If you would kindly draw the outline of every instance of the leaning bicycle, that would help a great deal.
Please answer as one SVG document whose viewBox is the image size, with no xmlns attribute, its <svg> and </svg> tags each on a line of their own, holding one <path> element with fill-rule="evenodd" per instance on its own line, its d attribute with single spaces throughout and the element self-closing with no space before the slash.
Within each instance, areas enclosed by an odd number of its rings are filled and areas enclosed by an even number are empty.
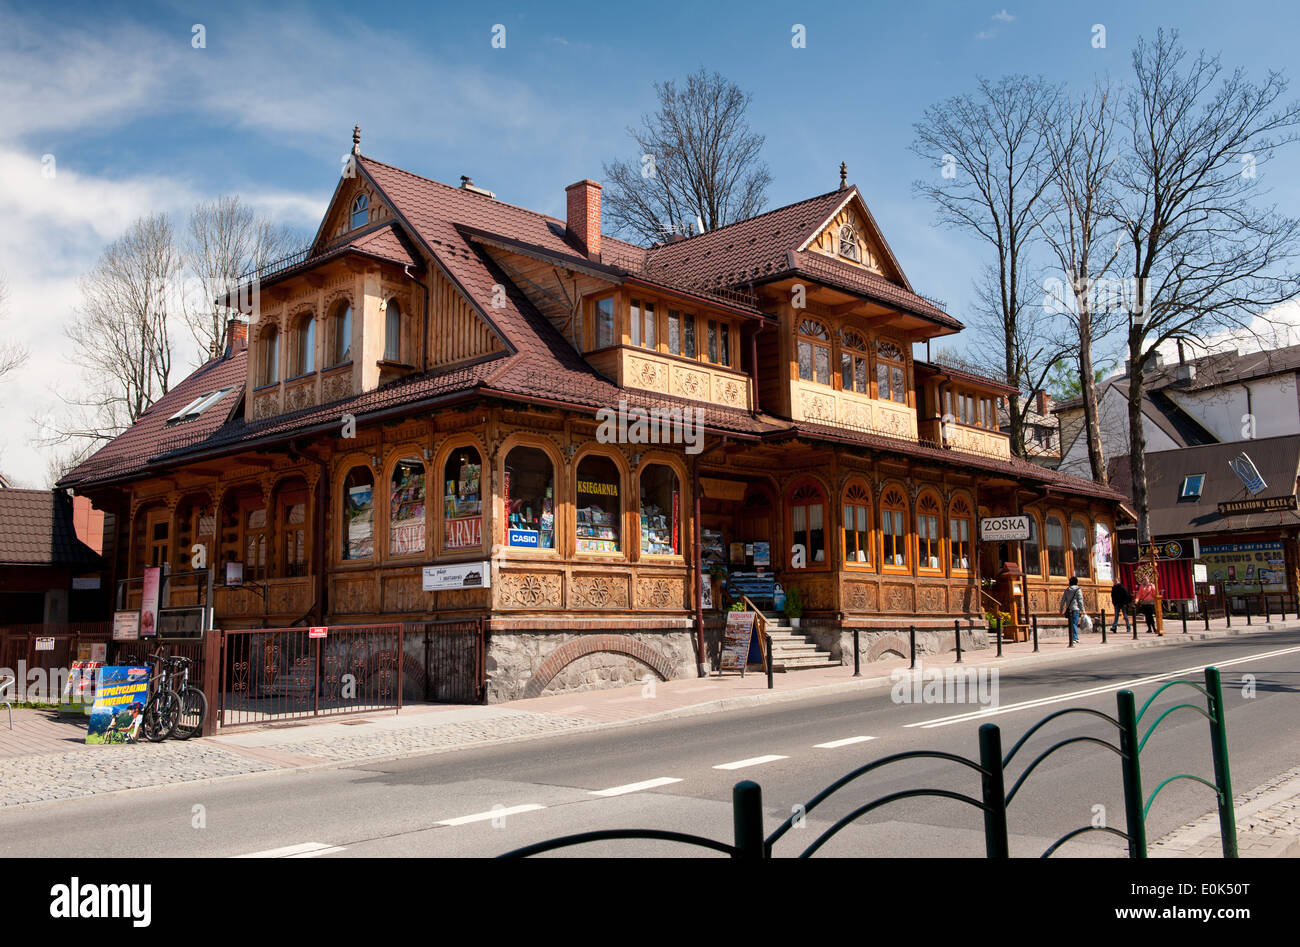
<svg viewBox="0 0 1300 947">
<path fill-rule="evenodd" d="M 189 671 L 193 661 L 189 658 L 176 656 L 168 659 L 172 666 L 172 677 L 175 692 L 179 695 L 180 705 L 178 717 L 172 734 L 176 739 L 185 740 L 201 733 L 208 710 L 208 702 L 202 689 L 189 683 Z"/>
<path fill-rule="evenodd" d="M 158 667 L 157 673 L 151 673 L 148 682 L 148 697 L 144 710 L 141 728 L 149 742 L 160 742 L 172 734 L 180 721 L 182 704 L 180 697 L 171 686 L 171 662 L 160 652 L 149 656 L 150 663 Z"/>
</svg>

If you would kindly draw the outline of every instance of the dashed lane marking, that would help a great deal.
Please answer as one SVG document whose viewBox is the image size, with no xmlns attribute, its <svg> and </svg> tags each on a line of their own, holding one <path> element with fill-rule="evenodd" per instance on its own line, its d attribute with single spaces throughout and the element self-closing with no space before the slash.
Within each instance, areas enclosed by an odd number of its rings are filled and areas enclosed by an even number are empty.
<svg viewBox="0 0 1300 947">
<path fill-rule="evenodd" d="M 719 770 L 735 770 L 779 760 L 787 759 L 787 756 L 777 755 L 768 755 L 717 765 L 711 768 Z"/>
<path fill-rule="evenodd" d="M 489 811 L 440 821 L 435 824 L 447 826 L 456 826 L 506 817 L 517 814 L 544 809 L 546 806 L 538 804 L 525 804 L 509 807 L 502 807 Z"/>
<path fill-rule="evenodd" d="M 663 777 L 651 779 L 597 791 L 590 791 L 591 795 L 606 797 L 616 796 L 656 788 L 662 786 L 682 782 L 681 778 Z"/>
<path fill-rule="evenodd" d="M 875 737 L 869 736 L 856 736 L 814 745 L 816 748 L 837 748 L 845 746 L 869 741 L 875 739 Z"/>
<path fill-rule="evenodd" d="M 343 848 L 318 842 L 307 842 L 295 845 L 237 856 L 232 856 L 238 858 L 274 858 L 313 857 L 343 850 Z"/>
</svg>

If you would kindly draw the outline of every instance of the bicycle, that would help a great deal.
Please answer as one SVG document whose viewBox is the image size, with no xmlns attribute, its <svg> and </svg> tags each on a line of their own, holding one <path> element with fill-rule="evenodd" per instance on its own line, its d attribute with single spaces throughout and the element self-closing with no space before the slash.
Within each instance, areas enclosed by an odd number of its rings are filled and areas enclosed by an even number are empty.
<svg viewBox="0 0 1300 947">
<path fill-rule="evenodd" d="M 149 742 L 161 742 L 173 733 L 180 720 L 181 706 L 181 699 L 170 685 L 170 670 L 171 660 L 159 652 L 149 656 L 150 663 L 159 665 L 158 673 L 149 675 L 148 686 L 151 693 L 145 707 L 141 728 Z"/>
<path fill-rule="evenodd" d="M 206 718 L 208 707 L 206 696 L 202 689 L 188 683 L 189 668 L 193 663 L 192 659 L 178 656 L 167 659 L 176 668 L 174 675 L 178 681 L 174 690 L 180 697 L 180 708 L 178 718 L 172 734 L 176 739 L 186 740 L 200 733 Z"/>
</svg>

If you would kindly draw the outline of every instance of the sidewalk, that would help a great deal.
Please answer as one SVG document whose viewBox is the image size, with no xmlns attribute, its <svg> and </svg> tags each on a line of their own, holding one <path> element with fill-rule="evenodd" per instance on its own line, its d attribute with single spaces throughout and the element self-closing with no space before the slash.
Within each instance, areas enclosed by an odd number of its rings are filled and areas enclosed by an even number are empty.
<svg viewBox="0 0 1300 947">
<path fill-rule="evenodd" d="M 1300 857 L 1300 765 L 1266 783 L 1234 798 L 1239 857 Z M 1155 858 L 1222 858 L 1222 844 L 1217 812 L 1212 812 L 1162 838 L 1149 846 L 1149 856 Z"/>
<path fill-rule="evenodd" d="M 562 731 L 577 732 L 671 717 L 712 713 L 760 704 L 892 686 L 891 672 L 907 669 L 908 659 L 897 657 L 862 665 L 862 676 L 854 679 L 851 658 L 846 666 L 775 674 L 772 691 L 763 672 L 694 678 L 602 690 L 571 692 L 487 706 L 409 705 L 400 712 L 312 719 L 295 723 L 227 731 L 211 738 L 123 747 L 84 746 L 84 718 L 60 718 L 46 711 L 15 709 L 13 734 L 0 725 L 0 808 L 130 789 L 227 778 L 252 773 L 398 758 L 467 746 L 500 744 Z M 1229 630 L 1216 621 L 1208 633 L 1190 628 L 1186 636 L 1174 622 L 1165 636 L 1111 636 L 1103 646 L 1099 634 L 1085 636 L 1079 645 L 1068 649 L 1064 636 L 1042 639 L 1036 655 L 1031 642 L 1005 644 L 1002 659 L 991 649 L 964 653 L 963 667 L 1003 668 L 1058 665 L 1124 650 L 1170 646 L 1184 642 L 1281 629 L 1300 630 L 1300 623 L 1293 619 L 1285 623 L 1256 621 L 1248 628 L 1239 620 Z M 918 656 L 922 668 L 952 667 L 955 653 Z"/>
</svg>

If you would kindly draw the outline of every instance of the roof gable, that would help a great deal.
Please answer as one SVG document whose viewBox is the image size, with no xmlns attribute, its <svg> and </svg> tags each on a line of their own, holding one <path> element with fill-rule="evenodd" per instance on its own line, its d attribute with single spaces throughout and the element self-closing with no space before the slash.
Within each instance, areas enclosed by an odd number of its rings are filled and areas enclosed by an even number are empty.
<svg viewBox="0 0 1300 947">
<path fill-rule="evenodd" d="M 846 264 L 866 270 L 910 290 L 911 286 L 855 185 L 848 189 L 843 200 L 822 225 L 796 248 L 799 252 L 812 251 L 837 259 Z"/>
</svg>

